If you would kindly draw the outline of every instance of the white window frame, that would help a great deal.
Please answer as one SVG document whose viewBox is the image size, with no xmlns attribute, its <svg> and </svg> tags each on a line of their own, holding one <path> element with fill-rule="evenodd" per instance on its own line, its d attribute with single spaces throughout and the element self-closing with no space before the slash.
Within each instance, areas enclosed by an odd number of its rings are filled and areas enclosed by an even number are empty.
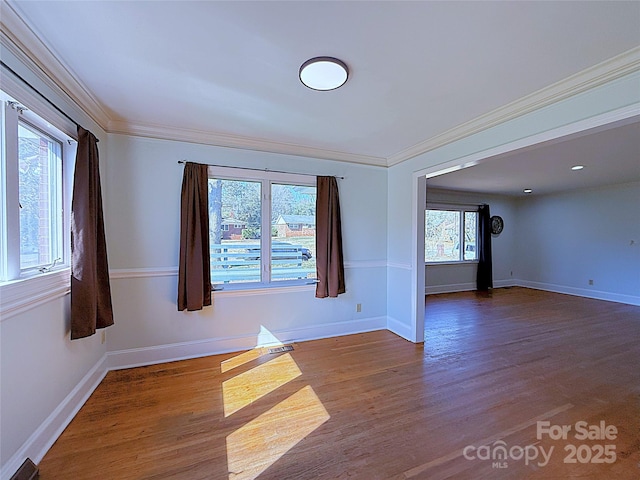
<svg viewBox="0 0 640 480">
<path fill-rule="evenodd" d="M 429 203 L 425 210 L 425 218 L 427 210 L 453 211 L 460 213 L 460 229 L 458 233 L 459 238 L 462 243 L 460 250 L 460 260 L 438 261 L 425 261 L 425 265 L 431 266 L 444 265 L 454 265 L 478 263 L 478 250 L 477 252 L 479 226 L 478 223 L 479 219 L 478 212 L 478 206 L 474 205 L 465 205 L 455 204 L 437 203 L 433 204 Z M 464 240 L 465 216 L 465 212 L 471 212 L 476 214 L 476 244 L 475 259 L 464 260 L 464 250 L 466 243 Z M 426 227 L 426 217 L 425 219 L 425 229 Z"/>
<path fill-rule="evenodd" d="M 11 75 L 6 75 L 3 69 L 3 84 L 0 93 L 0 133 L 3 147 L 0 152 L 0 239 L 0 316 L 3 320 L 29 309 L 53 298 L 67 294 L 70 288 L 70 218 L 73 175 L 77 145 L 76 125 L 59 112 L 45 100 Z M 17 126 L 18 118 L 22 118 L 26 122 L 62 144 L 62 211 L 63 215 L 62 228 L 62 260 L 52 268 L 41 271 L 37 268 L 20 270 L 20 228 L 18 194 L 18 153 Z M 10 106 L 6 102 L 15 102 L 15 107 Z"/>
<path fill-rule="evenodd" d="M 61 213 L 60 222 L 56 221 L 56 227 L 53 234 L 57 256 L 53 257 L 48 263 L 28 267 L 22 265 L 22 259 L 18 257 L 18 264 L 20 271 L 20 277 L 27 277 L 39 272 L 52 271 L 68 264 L 67 242 L 65 242 L 65 215 L 66 209 L 64 203 L 65 187 L 62 172 L 64 168 L 64 141 L 55 136 L 50 133 L 51 129 L 45 131 L 24 117 L 24 115 L 19 115 L 18 121 L 18 125 L 33 133 L 40 135 L 58 144 L 60 148 L 60 178 L 56 178 L 56 197 L 53 201 L 54 205 L 53 213 L 56 214 L 58 210 Z M 9 183 L 14 184 L 15 180 L 13 178 Z"/>
<path fill-rule="evenodd" d="M 261 282 L 246 282 L 222 284 L 213 284 L 215 289 L 221 288 L 225 291 L 253 290 L 266 289 L 272 291 L 278 288 L 302 287 L 306 288 L 315 287 L 316 279 L 279 280 L 271 281 L 271 247 L 272 239 L 270 234 L 271 230 L 271 186 L 275 184 L 296 185 L 317 187 L 316 177 L 308 175 L 253 170 L 234 167 L 208 166 L 208 177 L 223 180 L 250 181 L 261 183 L 261 231 L 270 233 L 266 235 L 261 235 L 260 241 L 261 251 Z"/>
</svg>

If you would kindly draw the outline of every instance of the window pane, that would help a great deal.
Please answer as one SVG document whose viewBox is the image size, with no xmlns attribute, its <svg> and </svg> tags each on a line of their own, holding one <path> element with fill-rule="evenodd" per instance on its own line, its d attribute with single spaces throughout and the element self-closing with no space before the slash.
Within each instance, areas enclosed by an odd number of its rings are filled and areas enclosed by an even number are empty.
<svg viewBox="0 0 640 480">
<path fill-rule="evenodd" d="M 477 258 L 476 238 L 477 226 L 477 212 L 464 212 L 465 223 L 464 228 L 464 236 L 465 234 L 464 242 L 465 246 L 464 255 L 464 260 L 476 260 Z"/>
<path fill-rule="evenodd" d="M 19 155 L 20 246 L 20 269 L 26 269 L 49 265 L 62 261 L 62 162 L 61 158 L 62 148 L 61 143 L 52 139 L 26 124 L 20 123 L 18 127 Z"/>
<path fill-rule="evenodd" d="M 261 183 L 253 181 L 226 180 L 209 178 L 210 245 L 211 249 L 211 267 L 212 283 L 232 283 L 255 282 L 261 281 L 261 247 L 260 243 L 261 229 Z"/>
<path fill-rule="evenodd" d="M 425 262 L 443 262 L 458 261 L 461 259 L 460 250 L 460 226 L 461 216 L 459 211 L 437 210 L 426 210 L 425 215 Z"/>
<path fill-rule="evenodd" d="M 272 210 L 271 229 L 272 241 L 271 264 L 271 280 L 276 281 L 300 279 L 316 279 L 315 230 L 315 214 L 316 188 L 311 186 L 272 184 Z"/>
</svg>

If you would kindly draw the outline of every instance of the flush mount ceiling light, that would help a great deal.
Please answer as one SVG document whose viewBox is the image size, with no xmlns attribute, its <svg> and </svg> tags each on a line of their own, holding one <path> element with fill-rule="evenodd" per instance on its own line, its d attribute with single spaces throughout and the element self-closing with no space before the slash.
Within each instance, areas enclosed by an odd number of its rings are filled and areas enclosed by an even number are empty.
<svg viewBox="0 0 640 480">
<path fill-rule="evenodd" d="M 528 188 L 526 189 L 525 189 L 522 191 L 526 194 L 528 194 L 532 193 L 532 189 Z"/>
<path fill-rule="evenodd" d="M 576 165 L 571 167 L 571 170 L 576 171 L 582 170 L 585 167 L 582 165 Z"/>
<path fill-rule="evenodd" d="M 302 83 L 310 89 L 322 91 L 327 91 L 336 89 L 344 85 L 348 78 L 348 68 L 346 64 L 340 60 L 332 57 L 315 57 L 303 63 L 300 68 L 299 73 L 299 77 Z"/>
</svg>

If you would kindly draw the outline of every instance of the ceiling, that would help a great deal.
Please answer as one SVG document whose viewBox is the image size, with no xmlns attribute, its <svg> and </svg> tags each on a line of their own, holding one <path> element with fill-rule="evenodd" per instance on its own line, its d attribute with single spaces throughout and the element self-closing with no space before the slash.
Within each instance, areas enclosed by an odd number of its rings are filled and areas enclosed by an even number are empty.
<svg viewBox="0 0 640 480">
<path fill-rule="evenodd" d="M 640 117 L 615 124 L 563 138 L 488 159 L 474 166 L 427 179 L 427 187 L 474 192 L 485 192 L 510 196 L 543 195 L 573 190 L 640 181 Z M 577 165 L 584 166 L 582 170 L 575 171 L 570 168 Z M 532 189 L 531 194 L 525 194 L 523 189 Z"/>
<path fill-rule="evenodd" d="M 579 91 L 577 87 L 625 70 L 609 59 L 623 57 L 637 68 L 640 51 L 640 2 L 588 2 L 274 1 L 2 1 L 5 29 L 11 15 L 11 39 L 38 56 L 37 62 L 108 132 L 151 136 L 384 166 L 388 166 Z M 299 65 L 314 56 L 335 56 L 348 64 L 351 76 L 343 88 L 327 92 L 311 91 L 298 80 Z M 556 149 L 503 158 L 498 169 L 504 177 L 513 163 L 521 174 L 528 166 L 553 158 L 570 159 L 574 148 L 583 148 L 594 168 L 604 159 L 580 144 L 584 138 L 548 147 Z M 623 154 L 637 153 L 638 141 L 626 131 L 602 136 L 603 142 L 630 142 Z M 479 189 L 478 176 L 465 179 Z M 547 170 L 558 163 L 547 163 L 535 171 Z M 502 180 L 507 191 L 516 188 Z M 487 177 L 497 183 L 495 172 Z"/>
</svg>

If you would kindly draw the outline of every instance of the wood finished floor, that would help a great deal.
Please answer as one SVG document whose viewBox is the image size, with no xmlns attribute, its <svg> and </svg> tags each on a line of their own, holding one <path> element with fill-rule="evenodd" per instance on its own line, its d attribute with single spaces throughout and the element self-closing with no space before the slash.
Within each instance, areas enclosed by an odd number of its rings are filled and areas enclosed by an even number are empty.
<svg viewBox="0 0 640 480">
<path fill-rule="evenodd" d="M 263 350 L 214 356 L 147 367 L 110 372 L 39 465 L 41 479 L 180 479 L 191 480 L 204 479 L 430 479 L 640 479 L 640 307 L 511 287 L 482 296 L 472 292 L 429 296 L 426 302 L 426 343 L 416 346 L 386 331 L 299 343 L 293 352 L 269 354 Z M 507 458 L 507 468 L 494 468 L 491 461 L 464 458 L 465 447 L 495 446 L 500 440 L 509 448 L 531 445 L 553 451 L 547 465 Z M 616 461 L 610 464 L 564 464 L 567 445 L 615 445 Z M 615 426 L 618 432 L 616 440 L 575 441 L 573 427 L 577 421 Z M 536 439 L 537 420 L 556 425 L 573 425 L 567 440 Z M 479 451 L 467 449 L 469 457 Z"/>
</svg>

